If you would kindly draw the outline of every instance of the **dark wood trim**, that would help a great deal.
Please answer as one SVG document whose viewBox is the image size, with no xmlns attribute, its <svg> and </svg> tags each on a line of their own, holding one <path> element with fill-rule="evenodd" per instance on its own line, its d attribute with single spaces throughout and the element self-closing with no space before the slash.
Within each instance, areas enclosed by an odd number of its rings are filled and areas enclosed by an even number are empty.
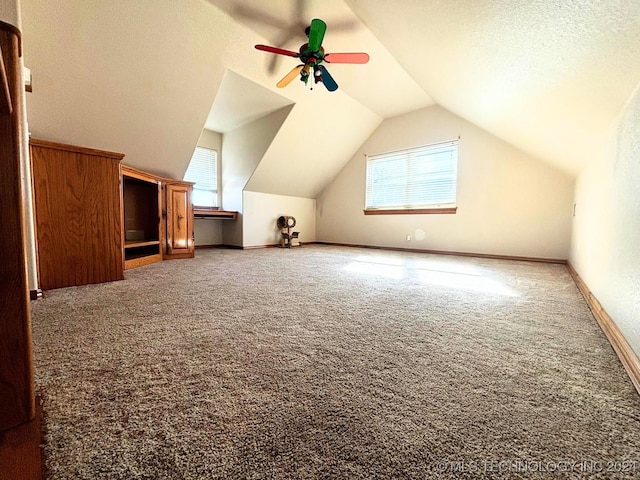
<svg viewBox="0 0 640 480">
<path fill-rule="evenodd" d="M 457 207 L 446 207 L 444 208 L 436 208 L 414 209 L 367 209 L 363 210 L 365 215 L 396 215 L 419 214 L 456 214 L 457 210 Z"/>
<path fill-rule="evenodd" d="M 158 262 L 163 260 L 161 252 L 157 254 L 153 254 L 128 260 L 124 260 L 124 269 L 127 270 L 134 268 L 136 268 Z"/>
<path fill-rule="evenodd" d="M 230 246 L 223 244 L 209 244 L 207 245 L 195 245 L 195 249 L 220 249 L 231 248 Z"/>
<path fill-rule="evenodd" d="M 34 290 L 30 290 L 30 299 L 33 300 L 37 300 L 43 297 L 43 292 L 41 289 L 38 289 Z"/>
<path fill-rule="evenodd" d="M 0 113 L 5 115 L 9 115 L 12 113 L 13 109 L 11 97 L 9 89 L 9 84 L 5 68 L 4 59 L 1 49 L 0 51 Z"/>
<path fill-rule="evenodd" d="M 350 247 L 375 249 L 395 251 L 400 251 L 446 255 L 483 258 L 510 260 L 558 264 L 565 264 L 567 260 L 563 259 L 546 258 L 490 254 L 467 252 L 445 251 L 439 250 L 393 247 L 354 244 L 331 242 L 315 241 L 317 242 L 307 242 L 323 245 L 329 245 Z"/>
<path fill-rule="evenodd" d="M 71 145 L 58 143 L 42 140 L 31 138 L 30 143 L 31 146 L 37 146 L 43 148 L 49 148 L 83 154 L 111 158 L 118 161 L 122 160 L 125 155 L 121 153 L 106 151 Z"/>
<path fill-rule="evenodd" d="M 567 263 L 567 268 L 578 288 L 585 299 L 592 313 L 624 367 L 629 377 L 639 394 L 640 394 L 640 360 L 629 344 L 624 336 L 617 326 L 615 322 L 608 314 L 569 261 Z"/>
<path fill-rule="evenodd" d="M 158 245 L 160 244 L 160 240 L 154 240 L 150 241 L 125 241 L 124 243 L 124 247 L 126 248 L 130 248 L 147 246 Z"/>
<path fill-rule="evenodd" d="M 26 236 L 24 230 L 24 202 L 29 200 L 23 196 L 21 176 L 25 137 L 23 104 L 24 96 L 19 55 L 19 31 L 6 23 L 0 23 L 0 43 L 9 91 L 13 108 L 11 114 L 0 114 L 0 190 L 2 197 L 0 217 L 4 255 L 0 265 L 0 277 L 2 281 L 0 294 L 0 431 L 9 430 L 32 420 L 35 415 L 30 305 L 26 263 Z"/>
<path fill-rule="evenodd" d="M 46 478 L 44 468 L 42 444 L 43 440 L 42 421 L 42 408 L 38 398 L 36 404 L 36 413 L 33 420 L 14 428 L 0 433 L 0 479 L 23 480 L 38 480 Z"/>
<path fill-rule="evenodd" d="M 150 173 L 140 170 L 125 164 L 121 164 L 121 176 L 125 176 L 145 181 L 151 183 L 158 184 L 162 183 L 159 177 Z"/>
<path fill-rule="evenodd" d="M 22 52 L 21 31 L 17 27 L 11 24 L 7 23 L 3 21 L 0 21 L 0 30 L 9 32 L 17 37 L 18 43 L 18 56 L 22 58 Z"/>
</svg>

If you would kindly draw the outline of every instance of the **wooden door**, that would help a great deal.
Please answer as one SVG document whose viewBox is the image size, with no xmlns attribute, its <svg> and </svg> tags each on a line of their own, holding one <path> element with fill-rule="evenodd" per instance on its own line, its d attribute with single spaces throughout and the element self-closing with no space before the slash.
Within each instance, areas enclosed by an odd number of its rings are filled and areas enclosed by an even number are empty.
<svg viewBox="0 0 640 480">
<path fill-rule="evenodd" d="M 166 220 L 167 248 L 166 253 L 169 258 L 173 258 L 192 257 L 194 252 L 193 229 L 193 209 L 191 203 L 191 185 L 173 184 L 166 184 Z"/>
</svg>

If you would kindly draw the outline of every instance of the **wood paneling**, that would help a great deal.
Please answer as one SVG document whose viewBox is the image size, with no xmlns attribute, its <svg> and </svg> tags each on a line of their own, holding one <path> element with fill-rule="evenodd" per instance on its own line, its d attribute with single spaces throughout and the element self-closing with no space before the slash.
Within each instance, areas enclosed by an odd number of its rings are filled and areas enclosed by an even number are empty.
<svg viewBox="0 0 640 480">
<path fill-rule="evenodd" d="M 160 237 L 159 233 L 160 215 L 159 217 L 160 206 L 158 200 L 158 192 L 159 188 L 157 184 L 147 182 L 123 176 L 123 192 L 125 227 L 125 242 L 132 241 L 158 241 Z"/>
<path fill-rule="evenodd" d="M 47 289 L 103 282 L 123 279 L 120 173 L 119 162 L 124 155 L 36 140 L 32 140 L 31 144 L 40 280 L 41 289 Z"/>
<path fill-rule="evenodd" d="M 12 100 L 9 88 L 9 82 L 5 68 L 4 57 L 0 49 L 0 113 L 5 114 L 11 114 L 13 109 Z"/>
<path fill-rule="evenodd" d="M 33 388 L 33 371 L 31 346 L 30 302 L 26 274 L 26 260 L 25 237 L 23 227 L 23 201 L 21 187 L 21 166 L 23 146 L 23 113 L 21 109 L 24 91 L 20 75 L 20 42 L 19 33 L 13 26 L 0 22 L 0 42 L 8 89 L 13 109 L 0 113 L 0 226 L 2 233 L 3 259 L 0 263 L 0 432 L 34 419 L 35 411 Z"/>
</svg>

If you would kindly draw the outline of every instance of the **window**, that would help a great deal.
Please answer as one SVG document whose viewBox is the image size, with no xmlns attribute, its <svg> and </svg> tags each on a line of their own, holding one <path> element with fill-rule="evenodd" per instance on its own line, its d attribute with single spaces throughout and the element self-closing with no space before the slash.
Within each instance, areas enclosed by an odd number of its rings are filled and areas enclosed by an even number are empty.
<svg viewBox="0 0 640 480">
<path fill-rule="evenodd" d="M 458 147 L 458 140 L 445 142 L 368 156 L 366 162 L 366 191 L 365 214 L 451 213 L 456 213 L 456 190 Z"/>
<path fill-rule="evenodd" d="M 196 206 L 201 207 L 218 207 L 218 203 L 217 154 L 215 150 L 197 146 L 184 176 L 184 181 L 194 182 L 192 203 Z"/>
</svg>

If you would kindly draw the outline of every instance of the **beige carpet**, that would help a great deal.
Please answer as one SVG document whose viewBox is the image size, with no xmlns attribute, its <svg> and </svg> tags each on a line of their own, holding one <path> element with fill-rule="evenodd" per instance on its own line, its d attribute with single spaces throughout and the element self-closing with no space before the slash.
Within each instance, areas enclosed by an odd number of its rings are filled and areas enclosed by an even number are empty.
<svg viewBox="0 0 640 480">
<path fill-rule="evenodd" d="M 167 261 L 127 272 L 125 281 L 50 291 L 32 306 L 37 390 L 42 395 L 46 432 L 45 460 L 50 479 L 408 479 L 452 478 L 639 478 L 640 470 L 640 400 L 564 266 L 310 245 L 298 249 L 230 250 L 199 250 L 194 260 Z"/>
</svg>

